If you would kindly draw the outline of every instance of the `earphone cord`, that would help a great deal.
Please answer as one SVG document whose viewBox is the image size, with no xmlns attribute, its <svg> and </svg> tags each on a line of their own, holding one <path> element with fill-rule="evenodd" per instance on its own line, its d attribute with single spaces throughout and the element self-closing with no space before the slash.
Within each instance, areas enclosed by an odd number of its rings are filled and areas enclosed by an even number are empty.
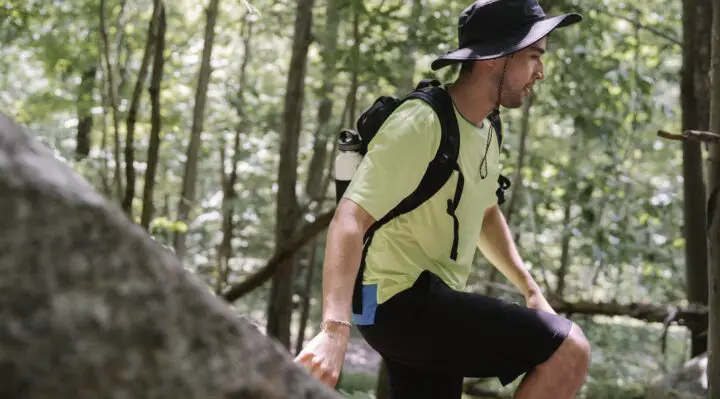
<svg viewBox="0 0 720 399">
<path fill-rule="evenodd" d="M 496 106 L 488 117 L 491 125 L 489 129 L 484 155 L 480 165 L 480 175 L 483 180 L 488 176 L 488 168 L 487 157 L 492 139 L 493 135 L 498 131 L 498 146 L 501 146 L 500 139 L 502 133 L 502 129 L 499 108 L 501 94 L 509 58 L 505 61 L 498 88 L 498 102 Z"/>
</svg>

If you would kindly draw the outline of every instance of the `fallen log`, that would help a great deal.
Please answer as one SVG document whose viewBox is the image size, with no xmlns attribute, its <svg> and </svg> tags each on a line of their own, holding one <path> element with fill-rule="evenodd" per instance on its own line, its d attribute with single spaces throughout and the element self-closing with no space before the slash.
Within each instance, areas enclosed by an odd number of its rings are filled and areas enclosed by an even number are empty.
<svg viewBox="0 0 720 399">
<path fill-rule="evenodd" d="M 337 398 L 341 397 L 311 378 L 309 374 L 293 363 L 289 354 L 276 342 L 263 335 L 248 322 L 234 314 L 226 302 L 214 296 L 205 284 L 184 269 L 176 256 L 153 241 L 144 230 L 129 220 L 119 207 L 110 204 L 35 139 L 4 115 L 0 114 L 0 368 L 2 375 L 0 398 L 37 399 L 193 398 L 202 399 L 241 398 Z"/>
<path fill-rule="evenodd" d="M 634 303 L 624 304 L 612 302 L 607 303 L 582 301 L 574 302 L 565 302 L 549 299 L 549 301 L 554 310 L 559 313 L 589 315 L 625 316 L 644 321 L 669 324 L 674 322 L 679 325 L 685 325 L 697 323 L 707 325 L 708 309 L 702 306 L 690 306 L 686 307 L 666 306 L 649 303 Z"/>
</svg>

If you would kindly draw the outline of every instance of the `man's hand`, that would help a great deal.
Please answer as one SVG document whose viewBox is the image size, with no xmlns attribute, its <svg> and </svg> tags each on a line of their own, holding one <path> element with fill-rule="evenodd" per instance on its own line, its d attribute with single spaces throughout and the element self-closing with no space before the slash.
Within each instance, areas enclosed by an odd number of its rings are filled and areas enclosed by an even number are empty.
<svg viewBox="0 0 720 399">
<path fill-rule="evenodd" d="M 322 331 L 315 337 L 308 344 L 295 359 L 295 362 L 305 367 L 313 377 L 332 388 L 334 388 L 338 381 L 349 339 L 349 330 L 347 334 L 339 331 Z"/>
<path fill-rule="evenodd" d="M 528 292 L 526 299 L 527 307 L 530 308 L 550 313 L 556 314 L 539 289 L 533 289 Z"/>
</svg>

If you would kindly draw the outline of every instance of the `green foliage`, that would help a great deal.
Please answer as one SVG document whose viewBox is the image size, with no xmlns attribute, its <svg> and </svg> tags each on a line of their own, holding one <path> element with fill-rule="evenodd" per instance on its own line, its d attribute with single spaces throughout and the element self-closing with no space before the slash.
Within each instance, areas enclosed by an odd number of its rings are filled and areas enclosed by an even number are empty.
<svg viewBox="0 0 720 399">
<path fill-rule="evenodd" d="M 157 234 L 161 232 L 188 232 L 188 227 L 185 223 L 178 221 L 171 220 L 164 216 L 162 217 L 156 218 L 151 222 L 150 226 L 150 230 L 152 234 Z"/>
<path fill-rule="evenodd" d="M 370 399 L 370 395 L 374 392 L 377 385 L 377 375 L 359 372 L 342 372 L 340 379 L 337 384 L 336 389 L 342 393 L 346 398 L 363 399 Z"/>
<path fill-rule="evenodd" d="M 553 2 L 553 13 L 577 10 L 585 14 L 585 23 L 550 36 L 545 80 L 536 86 L 524 165 L 509 194 L 518 196 L 511 229 L 519 233 L 519 246 L 527 265 L 544 288 L 556 289 L 564 236 L 569 236 L 564 297 L 569 300 L 680 303 L 685 299 L 682 224 L 682 158 L 679 147 L 657 139 L 654 131 L 679 127 L 679 46 L 666 38 L 681 37 L 681 2 L 607 0 L 596 5 L 568 0 Z M 213 287 L 217 278 L 216 255 L 222 236 L 222 200 L 221 173 L 230 173 L 233 159 L 237 160 L 236 196 L 233 200 L 235 233 L 229 282 L 241 281 L 262 267 L 274 250 L 276 176 L 295 10 L 293 1 L 221 2 L 198 173 L 197 196 L 188 225 L 175 222 L 203 44 L 205 2 L 177 1 L 167 3 L 168 27 L 164 78 L 161 85 L 162 118 L 160 156 L 151 233 L 162 245 L 171 245 L 174 232 L 187 231 L 189 252 L 185 264 Z M 107 193 L 113 177 L 113 125 L 104 97 L 106 74 L 100 64 L 97 2 L 77 0 L 43 2 L 9 0 L 0 9 L 0 109 L 26 125 L 101 191 Z M 335 83 L 331 124 L 338 127 L 351 85 L 355 45 L 359 45 L 359 84 L 355 116 L 381 94 L 397 94 L 404 74 L 452 80 L 455 71 L 429 72 L 430 60 L 456 46 L 456 17 L 466 2 L 423 0 L 419 21 L 410 21 L 413 2 L 341 0 Z M 632 397 L 652 376 L 684 360 L 683 336 L 674 337 L 667 359 L 646 336 L 660 337 L 655 327 L 626 326 L 624 320 L 583 320 L 598 353 L 586 394 L 588 398 Z M 125 117 L 137 76 L 152 9 L 152 2 L 107 0 L 107 13 L 112 62 L 118 85 L 121 145 L 125 145 Z M 310 47 L 301 133 L 298 197 L 303 209 L 313 202 L 302 194 L 312 149 L 326 68 L 321 57 L 326 2 L 316 2 L 313 30 L 315 41 Z M 139 215 L 150 130 L 150 104 L 146 89 L 140 105 L 135 138 L 135 168 L 139 178 L 133 216 Z M 514 175 L 520 148 L 521 110 L 502 110 L 505 123 L 504 174 Z M 78 108 L 89 107 L 94 117 L 90 158 L 74 161 Z M 261 324 L 264 317 L 267 285 L 236 302 L 238 312 Z M 94 95 L 77 102 L 82 72 L 97 67 Z M 484 291 L 490 266 L 480 258 L 470 281 L 472 290 Z M 374 385 L 374 379 L 344 374 L 342 386 L 347 392 Z M 321 272 L 316 272 L 312 292 L 312 325 L 319 317 Z M 254 24 L 249 53 L 243 46 L 242 26 L 250 21 Z M 359 10 L 360 43 L 355 43 L 352 21 L 355 10 Z M 240 68 L 248 53 L 250 57 L 245 80 L 241 82 Z M 231 148 L 237 131 L 242 147 L 236 155 Z M 306 267 L 298 267 L 297 279 L 304 282 Z M 501 297 L 518 300 L 512 288 Z M 323 249 L 318 250 L 317 266 L 321 265 Z M 656 32 L 636 27 L 633 21 Z M 569 206 L 568 224 L 563 217 Z"/>
</svg>

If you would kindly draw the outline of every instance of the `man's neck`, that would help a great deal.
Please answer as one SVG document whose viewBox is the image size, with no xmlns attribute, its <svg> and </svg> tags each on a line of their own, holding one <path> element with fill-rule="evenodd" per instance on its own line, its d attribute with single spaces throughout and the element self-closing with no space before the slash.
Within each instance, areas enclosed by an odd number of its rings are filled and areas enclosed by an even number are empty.
<svg viewBox="0 0 720 399">
<path fill-rule="evenodd" d="M 467 77 L 460 76 L 455 82 L 449 85 L 448 91 L 459 113 L 467 120 L 476 126 L 481 126 L 485 118 L 491 113 L 495 106 L 493 99 L 497 97 L 498 94 L 492 95 L 494 85 L 489 82 L 486 84 L 480 84 L 470 81 Z"/>
</svg>

